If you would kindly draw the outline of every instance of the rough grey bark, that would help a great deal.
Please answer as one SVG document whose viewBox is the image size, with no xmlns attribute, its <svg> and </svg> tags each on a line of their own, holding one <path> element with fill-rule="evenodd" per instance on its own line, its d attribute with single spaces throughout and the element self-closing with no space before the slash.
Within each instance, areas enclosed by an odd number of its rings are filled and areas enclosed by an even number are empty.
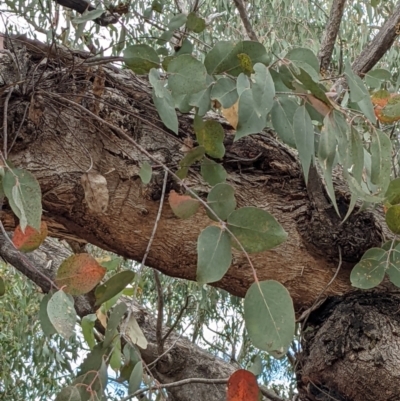
<svg viewBox="0 0 400 401">
<path fill-rule="evenodd" d="M 318 55 L 320 63 L 320 68 L 321 72 L 328 71 L 331 60 L 334 47 L 339 31 L 341 22 L 343 15 L 346 0 L 337 0 L 332 2 L 331 10 L 328 21 L 326 26 Z"/>
</svg>

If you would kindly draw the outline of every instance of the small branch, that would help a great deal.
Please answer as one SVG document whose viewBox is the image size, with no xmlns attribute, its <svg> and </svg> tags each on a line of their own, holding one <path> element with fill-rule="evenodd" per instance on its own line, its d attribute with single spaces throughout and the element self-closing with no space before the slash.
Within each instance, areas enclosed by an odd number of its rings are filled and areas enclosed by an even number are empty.
<svg viewBox="0 0 400 401">
<path fill-rule="evenodd" d="M 158 351 L 158 355 L 163 354 L 164 348 L 164 343 L 162 335 L 163 316 L 164 302 L 163 291 L 158 272 L 154 269 L 153 271 L 157 292 L 157 312 L 156 335 L 157 345 Z"/>
<path fill-rule="evenodd" d="M 400 33 L 400 3 L 389 18 L 384 24 L 373 40 L 366 46 L 357 59 L 353 62 L 352 68 L 355 73 L 362 76 L 372 69 L 375 65 L 391 47 L 397 37 Z"/>
<path fill-rule="evenodd" d="M 337 0 L 333 1 L 328 21 L 326 26 L 321 45 L 321 48 L 318 55 L 320 63 L 320 68 L 321 72 L 328 70 L 331 60 L 334 47 L 339 31 L 340 25 L 343 15 L 346 0 Z"/>
<path fill-rule="evenodd" d="M 176 327 L 182 317 L 182 316 L 184 312 L 187 308 L 189 304 L 189 302 L 190 296 L 187 296 L 186 299 L 185 305 L 183 306 L 178 314 L 178 315 L 174 322 L 165 335 L 163 336 L 162 340 L 163 344 L 169 336 Z"/>
<path fill-rule="evenodd" d="M 239 14 L 243 23 L 243 25 L 248 35 L 251 40 L 259 42 L 259 41 L 255 32 L 254 31 L 246 10 L 242 0 L 234 0 L 234 2 L 239 12 Z"/>
<path fill-rule="evenodd" d="M 9 101 L 14 89 L 13 85 L 9 90 L 4 103 L 3 118 L 3 154 L 5 159 L 7 159 L 8 150 L 7 146 L 8 136 L 8 121 L 7 123 L 8 107 Z"/>
</svg>

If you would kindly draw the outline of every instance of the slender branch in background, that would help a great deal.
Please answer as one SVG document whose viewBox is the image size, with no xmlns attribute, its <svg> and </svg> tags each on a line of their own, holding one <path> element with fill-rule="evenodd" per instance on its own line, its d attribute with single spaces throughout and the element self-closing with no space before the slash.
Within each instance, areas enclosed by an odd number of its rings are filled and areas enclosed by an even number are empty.
<svg viewBox="0 0 400 401">
<path fill-rule="evenodd" d="M 325 29 L 321 45 L 321 48 L 318 55 L 320 63 L 320 68 L 321 72 L 327 71 L 331 62 L 332 55 L 336 39 L 338 35 L 346 1 L 347 0 L 337 0 L 332 2 L 332 6 L 330 12 L 329 18 Z"/>
<path fill-rule="evenodd" d="M 396 38 L 400 33 L 400 3 L 395 9 L 393 13 L 384 24 L 373 40 L 369 42 L 369 43 L 354 62 L 352 68 L 355 73 L 362 76 L 372 69 L 375 65 L 392 46 Z"/>
<path fill-rule="evenodd" d="M 174 322 L 165 335 L 163 336 L 162 341 L 164 343 L 171 333 L 176 327 L 182 317 L 182 316 L 184 312 L 187 308 L 189 304 L 190 296 L 187 296 L 186 299 L 185 305 L 182 307 L 177 316 Z"/>
<path fill-rule="evenodd" d="M 4 103 L 3 120 L 3 150 L 4 158 L 7 159 L 8 151 L 7 147 L 8 135 L 8 124 L 7 120 L 8 112 L 8 107 L 9 101 L 14 89 L 13 85 L 9 90 Z"/>
<path fill-rule="evenodd" d="M 160 356 L 164 350 L 164 344 L 162 334 L 163 317 L 164 303 L 163 291 L 158 272 L 154 269 L 153 271 L 157 292 L 157 315 L 156 334 L 158 353 Z"/>
<path fill-rule="evenodd" d="M 246 31 L 248 35 L 251 40 L 259 42 L 259 41 L 256 34 L 253 29 L 251 23 L 244 5 L 243 0 L 234 0 L 234 2 L 239 12 L 242 21 Z"/>
</svg>

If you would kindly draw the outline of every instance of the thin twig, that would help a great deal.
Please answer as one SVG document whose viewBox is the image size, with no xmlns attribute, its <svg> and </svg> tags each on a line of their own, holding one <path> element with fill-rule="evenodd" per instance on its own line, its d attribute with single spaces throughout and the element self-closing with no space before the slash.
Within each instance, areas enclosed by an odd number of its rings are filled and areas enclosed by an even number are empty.
<svg viewBox="0 0 400 401">
<path fill-rule="evenodd" d="M 27 103 L 21 122 L 17 131 L 9 148 L 9 152 L 7 153 L 10 153 L 13 147 L 20 132 L 25 121 L 26 117 L 30 104 L 31 103 Z"/>
<path fill-rule="evenodd" d="M 14 89 L 13 85 L 9 90 L 4 103 L 3 118 L 3 154 L 5 159 L 7 160 L 7 156 L 8 152 L 7 148 L 8 134 L 8 122 L 7 124 L 8 107 L 9 101 Z"/>
<path fill-rule="evenodd" d="M 163 291 L 159 275 L 157 271 L 153 269 L 153 271 L 157 292 L 157 312 L 156 331 L 156 335 L 158 355 L 162 354 L 164 350 L 164 344 L 162 334 L 163 317 L 164 303 Z"/>
<path fill-rule="evenodd" d="M 169 336 L 176 327 L 180 320 L 184 312 L 187 308 L 189 304 L 189 302 L 190 296 L 187 296 L 186 299 L 185 305 L 182 307 L 177 316 L 174 322 L 169 329 L 165 335 L 163 336 L 162 340 L 163 344 Z"/>
<path fill-rule="evenodd" d="M 247 34 L 251 40 L 259 42 L 259 40 L 256 34 L 253 29 L 252 25 L 249 18 L 243 2 L 242 0 L 234 0 L 234 2 L 237 8 Z"/>
</svg>

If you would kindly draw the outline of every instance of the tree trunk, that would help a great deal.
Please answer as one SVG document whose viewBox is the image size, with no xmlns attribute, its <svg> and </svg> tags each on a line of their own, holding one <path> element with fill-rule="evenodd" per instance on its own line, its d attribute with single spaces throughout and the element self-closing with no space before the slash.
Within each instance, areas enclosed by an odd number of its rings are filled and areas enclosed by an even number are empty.
<svg viewBox="0 0 400 401">
<path fill-rule="evenodd" d="M 1 113 L 7 108 L 8 146 L 16 140 L 9 156 L 13 163 L 31 171 L 39 181 L 42 189 L 44 217 L 50 229 L 50 235 L 81 244 L 88 242 L 134 260 L 142 260 L 157 216 L 164 172 L 153 163 L 154 173 L 150 185 L 143 185 L 139 177 L 140 165 L 149 159 L 121 135 L 122 130 L 161 163 L 175 171 L 183 156 L 182 149 L 189 139 L 193 140 L 192 115 L 179 115 L 179 135 L 173 134 L 163 126 L 152 103 L 148 82 L 126 70 L 107 65 L 97 66 L 85 54 L 48 47 L 24 38 L 14 39 L 15 60 L 2 53 L 0 61 L 0 84 L 14 86 L 7 106 L 4 101 L 6 96 L 3 91 Z M 369 247 L 379 246 L 386 233 L 379 210 L 354 213 L 343 225 L 330 204 L 316 169 L 310 172 L 310 184 L 306 188 L 295 153 L 277 141 L 272 132 L 265 132 L 233 142 L 233 134 L 225 123 L 227 153 L 222 162 L 228 173 L 228 183 L 234 186 L 238 206 L 255 206 L 271 212 L 288 233 L 288 240 L 276 249 L 250 256 L 260 280 L 275 279 L 285 285 L 291 294 L 298 316 L 323 296 L 346 296 L 342 308 L 360 324 L 359 333 L 368 331 L 371 319 L 376 318 L 383 334 L 374 338 L 365 335 L 358 340 L 368 355 L 372 355 L 371 347 L 380 342 L 393 341 L 392 359 L 400 357 L 395 336 L 388 336 L 396 325 L 395 314 L 386 315 L 377 310 L 360 312 L 363 294 L 351 294 L 349 274 L 353 265 Z M 350 370 L 359 365 L 351 361 L 356 334 L 347 329 L 333 327 L 331 343 L 344 339 L 349 342 L 348 348 L 338 347 L 345 357 L 334 354 L 338 368 L 333 375 L 332 361 L 322 356 L 329 351 L 322 337 L 325 325 L 339 323 L 318 310 L 321 327 L 305 348 L 300 389 L 309 389 L 311 381 L 334 391 L 346 400 L 368 400 L 370 388 L 363 380 L 379 387 L 375 381 L 382 366 L 371 361 L 365 371 Z M 169 206 L 165 205 L 146 264 L 170 276 L 193 280 L 196 274 L 196 243 L 198 235 L 210 222 L 203 210 L 187 220 L 176 219 Z M 81 178 L 90 168 L 106 177 L 110 197 L 106 213 L 94 213 L 85 204 Z M 232 265 L 225 277 L 215 285 L 239 296 L 244 296 L 254 277 L 244 255 L 235 251 Z M 210 188 L 202 181 L 198 167 L 192 167 L 186 184 L 205 198 Z M 336 177 L 336 193 L 339 207 L 344 217 L 348 206 L 348 193 L 341 180 Z M 16 222 L 7 206 L 2 213 L 2 219 L 7 229 L 12 229 Z M 168 176 L 167 190 L 183 191 L 178 182 Z M 349 371 L 353 372 L 352 380 L 361 383 L 355 396 L 355 386 L 348 386 Z M 334 281 L 330 283 L 337 269 L 340 252 L 343 263 Z M 301 391 L 302 397 L 312 397 L 312 392 Z"/>
</svg>

